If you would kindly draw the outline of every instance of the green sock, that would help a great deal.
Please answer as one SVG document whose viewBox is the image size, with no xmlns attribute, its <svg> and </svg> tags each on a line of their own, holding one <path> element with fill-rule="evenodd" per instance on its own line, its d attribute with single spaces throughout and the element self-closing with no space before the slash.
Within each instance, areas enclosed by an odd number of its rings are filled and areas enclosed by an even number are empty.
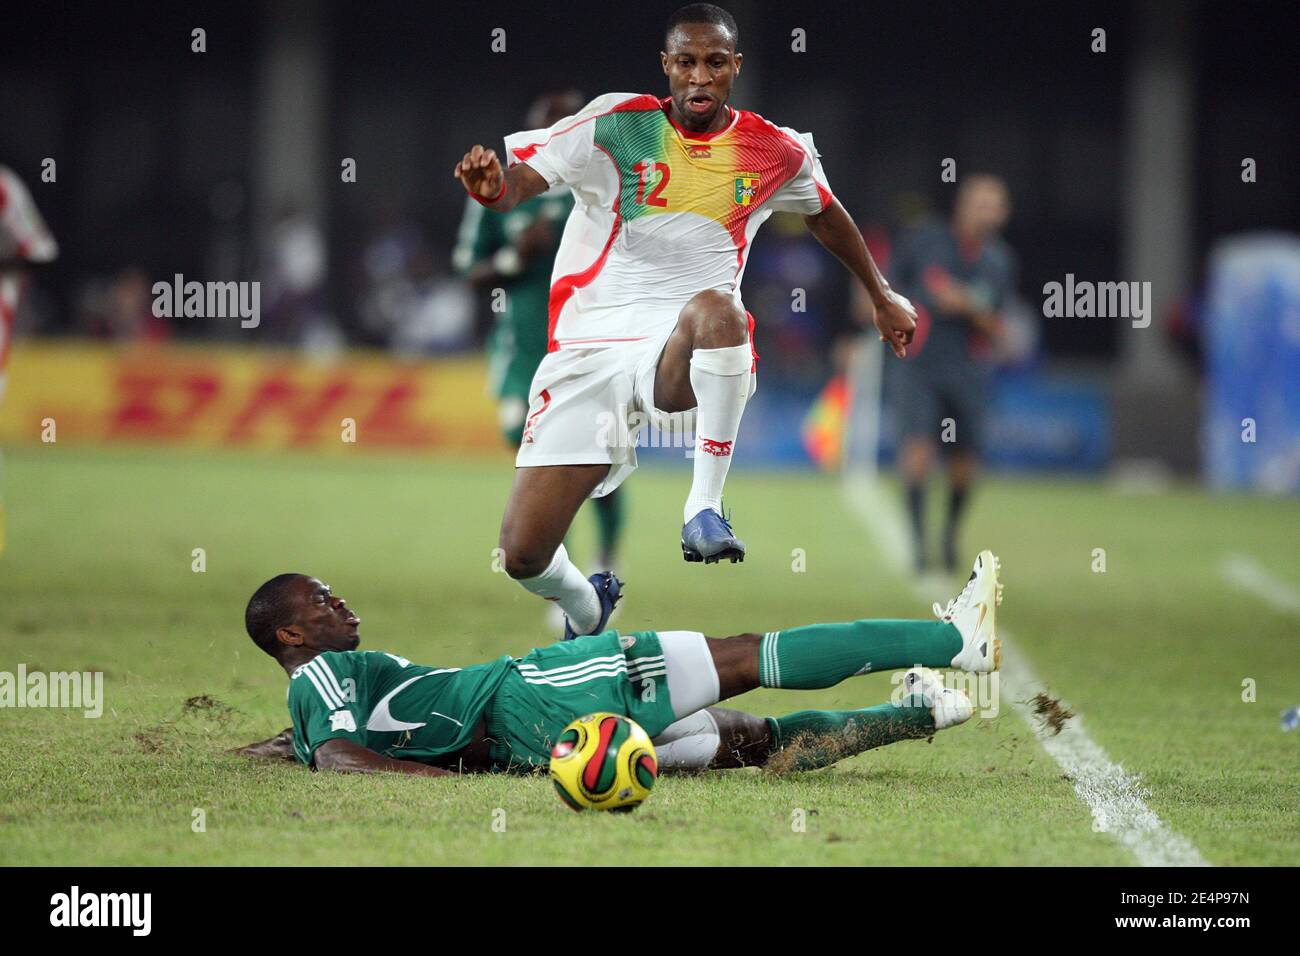
<svg viewBox="0 0 1300 956">
<path fill-rule="evenodd" d="M 922 705 L 897 705 L 889 703 L 864 709 L 848 711 L 801 711 L 777 718 L 766 718 L 772 733 L 773 746 L 768 768 L 783 771 L 819 769 L 858 753 L 902 740 L 930 737 L 936 730 L 930 709 Z"/>
<path fill-rule="evenodd" d="M 594 500 L 593 504 L 597 521 L 600 553 L 602 558 L 612 558 L 616 556 L 619 541 L 625 518 L 625 490 L 619 489 L 610 494 Z"/>
<path fill-rule="evenodd" d="M 761 644 L 759 676 L 761 686 L 776 688 L 813 689 L 830 687 L 851 676 L 920 665 L 946 668 L 962 646 L 962 638 L 954 625 L 940 621 L 894 620 L 860 620 L 855 622 L 810 625 L 764 634 Z"/>
</svg>

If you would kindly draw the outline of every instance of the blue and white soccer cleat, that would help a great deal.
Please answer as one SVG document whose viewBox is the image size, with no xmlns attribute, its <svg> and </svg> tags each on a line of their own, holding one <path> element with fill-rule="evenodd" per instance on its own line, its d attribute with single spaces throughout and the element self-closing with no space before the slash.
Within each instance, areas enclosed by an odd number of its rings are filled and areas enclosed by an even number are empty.
<svg viewBox="0 0 1300 956">
<path fill-rule="evenodd" d="M 983 550 L 976 558 L 972 572 L 961 593 L 944 607 L 937 603 L 933 605 L 934 612 L 940 619 L 956 626 L 963 640 L 963 648 L 952 660 L 950 666 L 963 671 L 980 673 L 998 670 L 1001 662 L 1001 642 L 996 633 L 996 610 L 1002 599 L 1002 585 L 998 578 L 1001 563 L 990 550 Z"/>
<path fill-rule="evenodd" d="M 745 560 L 745 544 L 734 535 L 728 519 L 709 507 L 698 512 L 683 528 L 681 543 L 684 559 L 689 562 L 715 563 L 728 557 L 732 563 Z"/>
<path fill-rule="evenodd" d="M 611 570 L 590 575 L 589 581 L 595 589 L 601 608 L 601 615 L 595 628 L 588 634 L 598 634 L 604 631 L 616 606 L 620 599 L 623 583 Z M 566 615 L 563 640 L 571 640 L 578 636 L 586 636 L 576 634 Z"/>
<path fill-rule="evenodd" d="M 904 703 L 928 707 L 933 717 L 936 731 L 961 724 L 973 715 L 973 706 L 967 694 L 959 689 L 945 687 L 942 679 L 936 671 L 922 667 L 914 667 L 904 674 Z"/>
</svg>

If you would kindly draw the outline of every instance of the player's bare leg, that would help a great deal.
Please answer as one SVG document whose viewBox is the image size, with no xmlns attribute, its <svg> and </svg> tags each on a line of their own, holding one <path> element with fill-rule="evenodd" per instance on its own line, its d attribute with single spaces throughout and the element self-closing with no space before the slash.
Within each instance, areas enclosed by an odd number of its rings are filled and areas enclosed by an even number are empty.
<svg viewBox="0 0 1300 956">
<path fill-rule="evenodd" d="M 602 631 L 619 597 L 621 584 L 609 571 L 585 578 L 568 556 L 562 542 L 579 508 L 609 472 L 606 464 L 516 468 L 514 483 L 505 509 L 499 539 L 506 572 L 530 592 L 558 603 L 567 618 L 566 637 Z"/>
<path fill-rule="evenodd" d="M 745 546 L 733 533 L 722 512 L 722 494 L 743 410 L 750 394 L 753 362 L 746 315 L 732 297 L 717 291 L 704 291 L 696 295 L 685 305 L 657 363 L 654 403 L 662 411 L 676 413 L 696 409 L 696 439 L 692 485 L 684 507 L 683 554 L 687 561 L 744 560 Z"/>
</svg>

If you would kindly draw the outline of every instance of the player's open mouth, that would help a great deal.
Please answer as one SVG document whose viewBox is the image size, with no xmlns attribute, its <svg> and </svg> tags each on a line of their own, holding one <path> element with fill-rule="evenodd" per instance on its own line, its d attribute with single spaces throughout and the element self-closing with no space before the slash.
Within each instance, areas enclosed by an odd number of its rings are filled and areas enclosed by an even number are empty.
<svg viewBox="0 0 1300 956">
<path fill-rule="evenodd" d="M 690 97 L 686 100 L 687 107 L 692 111 L 701 114 L 707 112 L 712 108 L 714 101 L 713 97 L 706 94 L 697 94 Z"/>
<path fill-rule="evenodd" d="M 349 613 L 347 617 L 344 620 L 344 624 L 348 626 L 355 626 L 359 624 L 360 620 L 355 614 Z"/>
</svg>

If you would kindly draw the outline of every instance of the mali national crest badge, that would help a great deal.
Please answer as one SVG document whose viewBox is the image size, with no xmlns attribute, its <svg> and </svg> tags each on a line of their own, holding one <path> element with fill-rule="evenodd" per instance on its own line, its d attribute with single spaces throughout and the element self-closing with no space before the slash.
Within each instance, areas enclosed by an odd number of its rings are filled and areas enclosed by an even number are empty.
<svg viewBox="0 0 1300 956">
<path fill-rule="evenodd" d="M 752 204 L 756 195 L 760 178 L 758 174 L 741 174 L 735 177 L 735 184 L 734 199 L 735 203 L 744 206 Z"/>
</svg>

